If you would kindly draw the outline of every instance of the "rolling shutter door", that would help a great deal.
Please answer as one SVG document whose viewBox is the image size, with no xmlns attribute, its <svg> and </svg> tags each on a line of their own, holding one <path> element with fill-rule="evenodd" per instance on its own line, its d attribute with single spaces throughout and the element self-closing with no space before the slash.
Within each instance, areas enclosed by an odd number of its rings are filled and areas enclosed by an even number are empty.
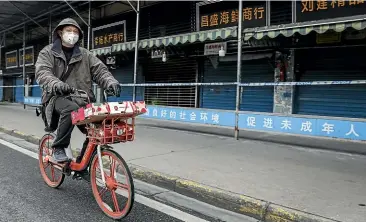
<svg viewBox="0 0 366 222">
<path fill-rule="evenodd" d="M 159 59 L 149 60 L 147 66 L 146 74 L 145 78 L 147 83 L 190 83 L 195 82 L 197 63 L 195 59 L 189 58 L 168 58 L 167 62 L 163 62 Z M 146 87 L 145 92 L 145 100 L 148 104 L 152 104 L 168 106 L 191 107 L 195 107 L 195 86 L 171 86 L 167 87 L 166 86 L 162 87 Z"/>
<path fill-rule="evenodd" d="M 203 86 L 201 93 L 201 107 L 204 108 L 218 109 L 235 110 L 236 96 L 236 86 Z M 240 109 L 242 111 L 267 112 L 273 112 L 273 86 L 270 87 L 244 87 L 242 91 Z M 274 72 L 273 68 L 270 64 L 268 59 L 260 59 L 254 60 L 242 61 L 242 82 L 248 83 L 249 82 L 274 82 Z M 237 61 L 227 62 L 220 62 L 217 69 L 214 69 L 210 61 L 206 60 L 204 64 L 204 71 L 203 82 L 236 82 L 237 74 Z"/>
<path fill-rule="evenodd" d="M 120 64 L 118 68 L 114 70 L 110 70 L 115 78 L 122 84 L 131 84 L 133 83 L 134 71 L 134 64 L 130 62 L 122 64 Z M 119 101 L 132 101 L 133 99 L 133 87 L 122 87 L 121 95 L 119 98 L 115 97 L 110 97 L 109 96 L 108 101 L 114 102 Z M 143 88 L 141 87 L 137 87 L 136 90 L 136 101 L 143 100 Z M 142 76 L 140 71 L 137 76 L 137 83 L 142 83 Z"/>
<path fill-rule="evenodd" d="M 24 101 L 24 87 L 15 87 L 14 90 L 15 103 L 23 103 Z M 15 85 L 20 86 L 18 85 L 23 85 L 23 81 L 22 77 L 17 77 L 19 78 L 14 78 Z"/>
<path fill-rule="evenodd" d="M 242 90 L 240 110 L 244 111 L 263 112 L 273 112 L 273 96 L 274 90 L 273 86 L 264 86 L 260 87 L 243 87 Z M 242 66 L 242 82 L 246 83 L 255 82 L 274 82 L 274 70 L 269 59 L 259 59 L 257 60 L 243 61 Z"/>
<path fill-rule="evenodd" d="M 41 88 L 38 86 L 34 87 L 32 87 L 31 90 L 31 96 L 34 97 L 41 97 Z M 38 85 L 37 81 L 35 80 L 37 79 L 34 79 L 32 84 L 34 85 Z"/>
<path fill-rule="evenodd" d="M 234 110 L 236 102 L 236 85 L 227 85 L 225 86 L 202 86 L 200 94 L 201 97 L 200 102 L 200 107 L 203 108 L 215 109 Z M 236 82 L 237 62 L 220 62 L 215 70 L 210 60 L 206 59 L 204 62 L 203 71 L 203 76 L 202 83 L 223 82 Z"/>
<path fill-rule="evenodd" d="M 366 118 L 366 85 L 320 85 L 318 86 L 296 86 L 296 101 L 295 112 L 299 114 L 311 115 L 328 116 Z M 355 47 L 353 48 L 312 49 L 297 52 L 295 58 L 300 65 L 301 72 L 299 78 L 300 81 L 334 81 L 357 80 L 366 80 L 366 63 L 363 55 L 365 51 L 366 47 Z"/>
</svg>

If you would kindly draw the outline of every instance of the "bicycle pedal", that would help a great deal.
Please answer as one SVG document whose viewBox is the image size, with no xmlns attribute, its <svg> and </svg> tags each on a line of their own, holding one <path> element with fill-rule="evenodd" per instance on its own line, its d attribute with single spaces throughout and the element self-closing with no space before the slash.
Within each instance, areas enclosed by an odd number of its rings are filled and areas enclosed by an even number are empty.
<svg viewBox="0 0 366 222">
<path fill-rule="evenodd" d="M 77 174 L 74 174 L 72 177 L 72 179 L 77 180 L 82 180 L 83 179 L 81 175 Z"/>
</svg>

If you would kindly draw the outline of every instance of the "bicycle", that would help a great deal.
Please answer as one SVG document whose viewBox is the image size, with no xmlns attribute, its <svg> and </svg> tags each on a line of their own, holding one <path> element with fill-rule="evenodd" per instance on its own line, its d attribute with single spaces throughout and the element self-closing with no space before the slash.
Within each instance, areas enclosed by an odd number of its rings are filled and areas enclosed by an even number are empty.
<svg viewBox="0 0 366 222">
<path fill-rule="evenodd" d="M 118 220 L 127 216 L 131 211 L 134 201 L 134 185 L 132 175 L 125 160 L 109 145 L 123 142 L 134 141 L 135 114 L 116 113 L 98 116 L 89 120 L 85 125 L 87 133 L 85 142 L 84 143 L 78 160 L 74 158 L 70 145 L 65 151 L 70 160 L 64 163 L 57 163 L 52 160 L 52 143 L 56 135 L 52 132 L 47 132 L 41 139 L 39 143 L 39 165 L 42 177 L 47 185 L 53 188 L 57 188 L 61 186 L 64 181 L 65 176 L 73 175 L 72 179 L 83 180 L 90 182 L 94 197 L 101 210 L 109 217 Z M 124 196 L 123 200 L 127 199 L 125 205 L 120 208 L 117 197 L 121 197 L 118 188 L 128 192 Z M 90 105 L 90 99 L 84 91 L 78 90 L 69 96 L 77 96 L 83 98 L 87 98 Z M 109 190 L 111 197 L 106 200 L 112 199 L 114 209 L 103 200 L 104 195 L 107 195 Z M 110 160 L 109 170 L 103 170 L 107 163 L 107 159 Z M 51 171 L 51 178 L 45 173 L 48 167 Z M 98 167 L 100 170 L 101 179 L 97 180 Z M 60 172 L 60 177 L 55 178 L 55 172 Z M 117 178 L 124 179 L 125 183 L 118 182 Z M 122 168 L 118 171 L 116 167 L 118 163 Z M 106 102 L 108 96 L 105 91 Z M 101 186 L 101 190 L 97 189 Z M 98 186 L 97 182 L 101 183 Z"/>
</svg>

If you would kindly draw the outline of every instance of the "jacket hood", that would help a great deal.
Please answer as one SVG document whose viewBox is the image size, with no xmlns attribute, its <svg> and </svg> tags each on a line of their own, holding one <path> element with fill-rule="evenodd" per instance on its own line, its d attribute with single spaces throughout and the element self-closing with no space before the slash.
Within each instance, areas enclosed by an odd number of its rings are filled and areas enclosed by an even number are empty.
<svg viewBox="0 0 366 222">
<path fill-rule="evenodd" d="M 67 25 L 71 25 L 74 26 L 79 29 L 79 40 L 80 42 L 83 38 L 83 34 L 82 30 L 79 25 L 74 19 L 70 18 L 65 18 L 67 19 L 63 19 L 56 27 L 53 31 L 53 43 L 56 39 L 60 38 L 57 32 L 58 30 L 63 29 L 61 28 Z"/>
</svg>

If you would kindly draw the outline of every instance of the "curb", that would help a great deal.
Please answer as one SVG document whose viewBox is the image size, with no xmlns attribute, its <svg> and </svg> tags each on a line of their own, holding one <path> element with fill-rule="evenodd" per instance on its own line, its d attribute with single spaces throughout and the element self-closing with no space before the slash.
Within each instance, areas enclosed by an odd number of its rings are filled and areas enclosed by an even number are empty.
<svg viewBox="0 0 366 222">
<path fill-rule="evenodd" d="M 252 217 L 263 222 L 339 222 L 339 221 L 294 209 L 272 203 L 268 201 L 258 199 L 248 196 L 227 191 L 189 180 L 169 175 L 155 171 L 133 164 L 129 164 L 130 169 L 134 179 L 137 179 L 181 194 L 198 200 L 226 210 Z M 38 145 L 40 138 L 33 135 L 28 135 L 19 131 L 0 126 L 0 132 L 2 132 L 18 138 L 24 139 L 28 142 Z"/>
</svg>

